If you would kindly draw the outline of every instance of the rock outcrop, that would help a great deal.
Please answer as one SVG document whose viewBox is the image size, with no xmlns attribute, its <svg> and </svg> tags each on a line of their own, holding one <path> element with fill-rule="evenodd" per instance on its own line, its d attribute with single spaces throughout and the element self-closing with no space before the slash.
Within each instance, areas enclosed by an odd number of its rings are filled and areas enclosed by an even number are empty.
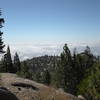
<svg viewBox="0 0 100 100">
<path fill-rule="evenodd" d="M 82 95 L 78 95 L 78 99 L 81 100 L 86 100 Z"/>
<path fill-rule="evenodd" d="M 76 97 L 70 94 L 66 93 L 63 91 L 57 90 L 51 87 L 45 86 L 45 85 L 34 82 L 34 81 L 22 78 L 19 78 L 17 75 L 13 74 L 6 73 L 2 73 L 1 76 L 0 82 L 0 86 L 4 88 L 0 90 L 0 100 L 81 100 Z M 4 98 L 5 98 L 6 99 L 1 99 L 1 97 Z M 7 98 L 5 97 L 9 97 L 9 99 Z M 4 94 L 4 97 L 3 96 Z"/>
<path fill-rule="evenodd" d="M 4 89 L 0 89 L 0 100 L 18 100 L 18 99 L 14 94 L 9 91 Z"/>
</svg>

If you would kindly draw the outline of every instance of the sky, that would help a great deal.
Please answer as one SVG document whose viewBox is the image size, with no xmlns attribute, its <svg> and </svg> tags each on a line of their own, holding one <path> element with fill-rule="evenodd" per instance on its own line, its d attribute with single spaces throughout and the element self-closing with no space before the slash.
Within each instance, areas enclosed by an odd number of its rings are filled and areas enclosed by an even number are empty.
<svg viewBox="0 0 100 100">
<path fill-rule="evenodd" d="M 33 56 L 37 56 L 45 54 L 58 54 L 62 49 L 62 44 L 67 43 L 72 46 L 87 45 L 96 45 L 100 43 L 100 0 L 0 0 L 0 7 L 2 10 L 2 17 L 6 18 L 5 19 L 5 22 L 3 30 L 4 34 L 3 38 L 4 38 L 5 43 L 10 45 L 12 50 L 12 52 L 19 51 L 20 55 L 24 55 L 25 58 L 29 57 L 29 55 Z M 27 54 L 29 50 L 30 54 Z"/>
</svg>

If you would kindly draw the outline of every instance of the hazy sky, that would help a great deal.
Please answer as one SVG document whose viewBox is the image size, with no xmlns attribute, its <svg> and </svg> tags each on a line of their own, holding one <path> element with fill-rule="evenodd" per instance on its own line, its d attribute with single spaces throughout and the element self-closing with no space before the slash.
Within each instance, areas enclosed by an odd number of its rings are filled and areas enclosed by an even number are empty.
<svg viewBox="0 0 100 100">
<path fill-rule="evenodd" d="M 6 24 L 5 22 L 4 33 L 4 41 L 11 44 L 21 43 L 45 43 L 63 43 L 68 42 L 73 44 L 76 43 L 91 43 L 89 44 L 96 43 L 100 43 L 100 0 L 0 0 L 0 8 L 2 8 L 3 17 L 5 18 Z"/>
</svg>

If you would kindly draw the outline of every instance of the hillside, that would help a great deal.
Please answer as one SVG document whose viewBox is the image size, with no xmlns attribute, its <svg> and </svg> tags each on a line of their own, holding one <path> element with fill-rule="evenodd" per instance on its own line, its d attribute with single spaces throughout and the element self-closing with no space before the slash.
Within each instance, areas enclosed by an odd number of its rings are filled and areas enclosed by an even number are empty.
<svg viewBox="0 0 100 100">
<path fill-rule="evenodd" d="M 41 75 L 44 71 L 46 68 L 48 70 L 51 76 L 55 73 L 55 70 L 57 66 L 57 62 L 59 62 L 60 58 L 60 56 L 52 56 L 44 55 L 46 56 L 35 57 L 31 59 L 25 60 L 27 67 L 28 65 L 29 71 L 32 75 L 28 77 L 28 78 L 41 83 L 41 79 L 37 79 L 38 75 L 40 75 L 41 77 Z M 23 65 L 24 63 L 22 60 L 21 64 L 24 66 L 26 65 Z"/>
<path fill-rule="evenodd" d="M 35 57 L 31 59 L 26 60 L 28 67 L 29 65 L 32 72 L 36 72 L 44 69 L 45 68 L 49 70 L 50 71 L 54 71 L 54 64 L 58 63 L 56 62 L 60 60 L 60 57 L 58 56 L 52 56 L 44 55 L 46 56 Z"/>
<path fill-rule="evenodd" d="M 0 76 L 1 80 L 0 78 L 0 87 L 5 89 L 5 88 L 15 95 L 17 95 L 15 96 L 19 99 L 17 100 L 79 100 L 78 98 L 70 94 L 66 93 L 62 92 L 64 91 L 54 89 L 54 88 L 49 87 L 42 84 L 37 83 L 33 81 L 27 79 L 21 78 L 14 74 L 5 73 L 1 73 Z"/>
</svg>

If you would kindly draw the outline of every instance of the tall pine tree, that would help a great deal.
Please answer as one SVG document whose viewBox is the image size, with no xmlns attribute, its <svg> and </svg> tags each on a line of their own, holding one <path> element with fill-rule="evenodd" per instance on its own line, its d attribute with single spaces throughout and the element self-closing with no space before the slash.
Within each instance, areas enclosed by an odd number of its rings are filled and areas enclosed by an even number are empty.
<svg viewBox="0 0 100 100">
<path fill-rule="evenodd" d="M 21 68 L 21 65 L 19 57 L 17 53 L 16 51 L 14 58 L 14 62 L 13 65 L 15 74 L 16 72 L 20 72 Z"/>
<path fill-rule="evenodd" d="M 56 74 L 56 78 L 58 79 L 56 79 L 58 87 L 61 88 L 63 88 L 66 92 L 73 93 L 73 74 L 72 63 L 72 59 L 70 51 L 66 43 L 63 48 L 63 52 L 61 54 L 61 59 L 58 65 L 58 66 Z"/>
<path fill-rule="evenodd" d="M 91 52 L 90 48 L 87 46 L 85 50 L 84 51 L 84 52 L 78 54 L 77 55 L 75 50 L 74 52 L 73 59 L 73 63 L 74 77 L 74 94 L 76 94 L 78 88 L 77 85 L 81 83 L 80 82 L 85 78 L 83 77 L 87 77 L 89 75 L 91 67 L 93 66 L 94 62 L 94 57 L 92 53 Z"/>
<path fill-rule="evenodd" d="M 6 72 L 13 73 L 14 72 L 14 68 L 13 67 L 11 55 L 9 45 L 7 48 L 7 51 L 5 55 L 4 56 L 4 62 L 6 66 L 5 65 L 6 68 Z"/>
<path fill-rule="evenodd" d="M 5 53 L 3 49 L 5 46 L 2 39 L 3 32 L 1 30 L 2 26 L 3 27 L 2 23 L 3 25 L 5 21 L 4 22 L 4 18 L 0 18 L 0 54 Z M 5 70 L 3 67 L 3 63 L 1 58 L 0 67 L 0 72 L 4 72 Z M 0 10 L 0 17 L 1 15 L 1 8 Z"/>
<path fill-rule="evenodd" d="M 2 38 L 3 32 L 1 32 L 1 28 L 4 26 L 2 25 L 5 21 L 4 22 L 4 18 L 0 18 L 0 53 L 4 53 L 3 49 L 5 46 L 3 43 Z M 0 17 L 1 15 L 1 9 L 0 11 Z"/>
</svg>

